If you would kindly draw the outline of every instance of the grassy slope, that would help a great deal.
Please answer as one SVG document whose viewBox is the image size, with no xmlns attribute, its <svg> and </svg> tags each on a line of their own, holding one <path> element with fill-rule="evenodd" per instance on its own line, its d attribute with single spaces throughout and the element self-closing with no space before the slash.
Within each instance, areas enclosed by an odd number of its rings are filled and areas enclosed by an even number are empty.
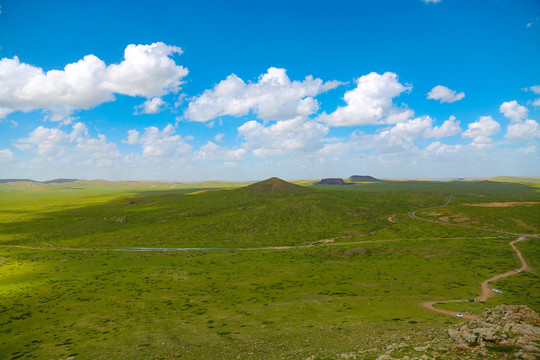
<svg viewBox="0 0 540 360">
<path fill-rule="evenodd" d="M 517 260 L 507 244 L 511 238 L 470 239 L 493 234 L 415 221 L 406 215 L 410 210 L 442 204 L 447 194 L 454 194 L 456 206 L 476 198 L 515 201 L 533 201 L 539 197 L 536 189 L 517 184 L 485 183 L 383 182 L 342 187 L 285 188 L 283 184 L 272 184 L 269 189 L 252 188 L 179 194 L 186 189 L 120 189 L 86 188 L 76 191 L 59 188 L 44 191 L 0 192 L 1 242 L 5 244 L 110 248 L 122 246 L 179 246 L 252 247 L 302 244 L 337 236 L 336 242 L 367 241 L 386 239 L 390 241 L 279 250 L 219 250 L 199 252 L 137 253 L 103 251 L 40 251 L 17 248 L 0 248 L 0 352 L 7 358 L 61 358 L 71 356 L 82 358 L 227 358 L 252 354 L 256 358 L 304 358 L 311 355 L 328 356 L 392 343 L 392 335 L 410 333 L 417 342 L 428 336 L 426 331 L 457 320 L 423 310 L 418 304 L 425 300 L 463 298 L 477 295 L 481 280 L 517 266 Z M 540 311 L 537 270 L 540 264 L 538 241 L 518 244 L 536 272 L 502 280 L 496 285 L 506 292 L 490 299 L 489 306 L 505 301 L 530 304 Z M 530 212 L 514 215 L 529 224 Z M 396 223 L 387 220 L 392 214 Z"/>
</svg>

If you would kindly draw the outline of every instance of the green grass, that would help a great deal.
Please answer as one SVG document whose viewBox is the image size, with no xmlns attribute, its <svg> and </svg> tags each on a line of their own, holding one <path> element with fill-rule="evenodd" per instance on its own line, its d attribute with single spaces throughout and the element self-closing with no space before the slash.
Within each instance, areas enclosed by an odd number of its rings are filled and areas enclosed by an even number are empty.
<svg viewBox="0 0 540 360">
<path fill-rule="evenodd" d="M 264 188 L 209 190 L 205 188 L 160 188 L 83 185 L 77 191 L 56 186 L 22 189 L 0 184 L 0 246 L 0 263 L 0 358 L 53 358 L 100 359 L 123 358 L 206 358 L 336 358 L 345 353 L 384 347 L 409 333 L 412 344 L 426 342 L 432 333 L 460 320 L 426 310 L 418 304 L 425 301 L 477 297 L 481 280 L 517 267 L 519 263 L 508 243 L 514 238 L 482 231 L 422 222 L 408 217 L 408 211 L 440 205 L 450 193 L 457 207 L 476 198 L 515 201 L 537 201 L 538 189 L 520 184 L 481 182 L 378 182 L 339 187 L 290 188 L 280 183 Z M 474 312 L 503 303 L 526 304 L 540 311 L 538 280 L 540 253 L 537 238 L 517 244 L 533 270 L 498 281 L 495 285 L 505 292 L 481 304 L 446 304 L 440 306 Z M 220 250 L 163 252 L 125 252 L 112 249 L 127 247 L 211 247 Z M 509 214 L 534 227 L 534 213 L 515 211 Z M 488 221 L 495 216 L 482 212 L 471 215 L 471 221 Z M 267 249 L 276 246 L 293 246 L 286 249 Z M 334 239 L 331 243 L 318 242 L 325 239 Z"/>
</svg>

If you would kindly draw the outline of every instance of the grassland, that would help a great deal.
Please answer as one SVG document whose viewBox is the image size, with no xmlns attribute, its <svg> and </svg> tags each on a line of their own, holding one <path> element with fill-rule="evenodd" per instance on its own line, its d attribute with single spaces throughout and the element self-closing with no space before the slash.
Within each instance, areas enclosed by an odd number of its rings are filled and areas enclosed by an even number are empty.
<svg viewBox="0 0 540 360">
<path fill-rule="evenodd" d="M 505 226 L 528 233 L 540 233 L 538 208 L 530 205 L 525 212 L 518 207 L 506 207 L 502 223 L 491 208 L 465 206 L 473 202 L 508 201 L 540 201 L 539 187 L 529 184 L 491 182 L 382 182 L 343 186 L 291 186 L 279 182 L 234 189 L 231 184 L 159 185 L 59 184 L 35 187 L 9 184 L 0 185 L 0 358 L 150 359 L 307 358 L 337 358 L 346 353 L 380 349 L 406 336 L 420 344 L 457 319 L 428 311 L 419 305 L 423 301 L 477 297 L 481 280 L 516 267 L 520 263 L 508 244 L 515 237 L 478 230 L 418 221 L 407 216 L 410 211 L 442 205 L 447 195 L 454 195 L 448 207 L 423 211 L 421 216 L 441 218 L 428 213 L 446 211 L 450 220 L 467 217 L 462 223 Z M 483 303 L 440 305 L 453 310 L 479 312 L 485 307 L 508 302 L 526 304 L 540 312 L 539 293 L 540 244 L 535 239 L 517 244 L 533 270 L 497 281 L 496 286 L 505 291 Z M 131 247 L 207 248 L 207 250 L 130 252 L 116 250 Z M 376 358 L 377 350 L 364 356 Z"/>
</svg>

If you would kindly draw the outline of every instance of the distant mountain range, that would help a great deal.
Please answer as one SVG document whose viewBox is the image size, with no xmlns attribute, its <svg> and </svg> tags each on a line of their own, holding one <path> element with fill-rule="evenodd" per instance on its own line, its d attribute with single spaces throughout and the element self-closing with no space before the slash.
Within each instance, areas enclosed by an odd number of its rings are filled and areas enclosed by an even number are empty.
<svg viewBox="0 0 540 360">
<path fill-rule="evenodd" d="M 57 179 L 45 181 L 42 182 L 29 179 L 0 179 L 0 183 L 19 182 L 31 182 L 47 184 L 62 183 L 66 183 L 78 181 L 78 179 Z"/>
</svg>

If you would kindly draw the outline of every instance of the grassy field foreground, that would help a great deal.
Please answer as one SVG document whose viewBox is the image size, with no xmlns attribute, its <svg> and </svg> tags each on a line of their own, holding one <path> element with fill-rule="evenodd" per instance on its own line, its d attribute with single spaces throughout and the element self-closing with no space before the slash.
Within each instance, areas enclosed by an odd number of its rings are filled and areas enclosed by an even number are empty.
<svg viewBox="0 0 540 360">
<path fill-rule="evenodd" d="M 409 336 L 411 344 L 423 342 L 459 320 L 428 311 L 419 305 L 422 301 L 470 298 L 478 295 L 480 281 L 518 266 L 518 259 L 507 244 L 515 237 L 482 231 L 423 222 L 407 217 L 409 211 L 442 204 L 447 195 L 455 195 L 450 205 L 442 210 L 462 212 L 463 204 L 474 201 L 540 201 L 538 187 L 503 183 L 449 183 L 387 182 L 321 189 L 290 186 L 279 183 L 233 190 L 203 191 L 196 189 L 98 188 L 90 186 L 75 190 L 58 187 L 41 191 L 11 186 L 0 187 L 0 359 L 32 358 L 45 359 L 198 358 L 338 358 L 343 354 L 384 347 Z M 495 285 L 505 291 L 483 303 L 445 305 L 458 311 L 482 312 L 483 307 L 506 303 L 521 303 L 540 311 L 537 269 L 540 264 L 539 241 L 531 240 L 517 244 L 534 271 L 501 280 Z M 536 206 L 509 213 L 517 230 L 538 231 Z M 203 247 L 209 250 L 163 252 L 135 252 L 115 250 L 127 247 Z M 487 224 L 496 216 L 489 213 L 470 213 L 468 222 Z M 377 351 L 366 354 L 376 358 Z"/>
</svg>

